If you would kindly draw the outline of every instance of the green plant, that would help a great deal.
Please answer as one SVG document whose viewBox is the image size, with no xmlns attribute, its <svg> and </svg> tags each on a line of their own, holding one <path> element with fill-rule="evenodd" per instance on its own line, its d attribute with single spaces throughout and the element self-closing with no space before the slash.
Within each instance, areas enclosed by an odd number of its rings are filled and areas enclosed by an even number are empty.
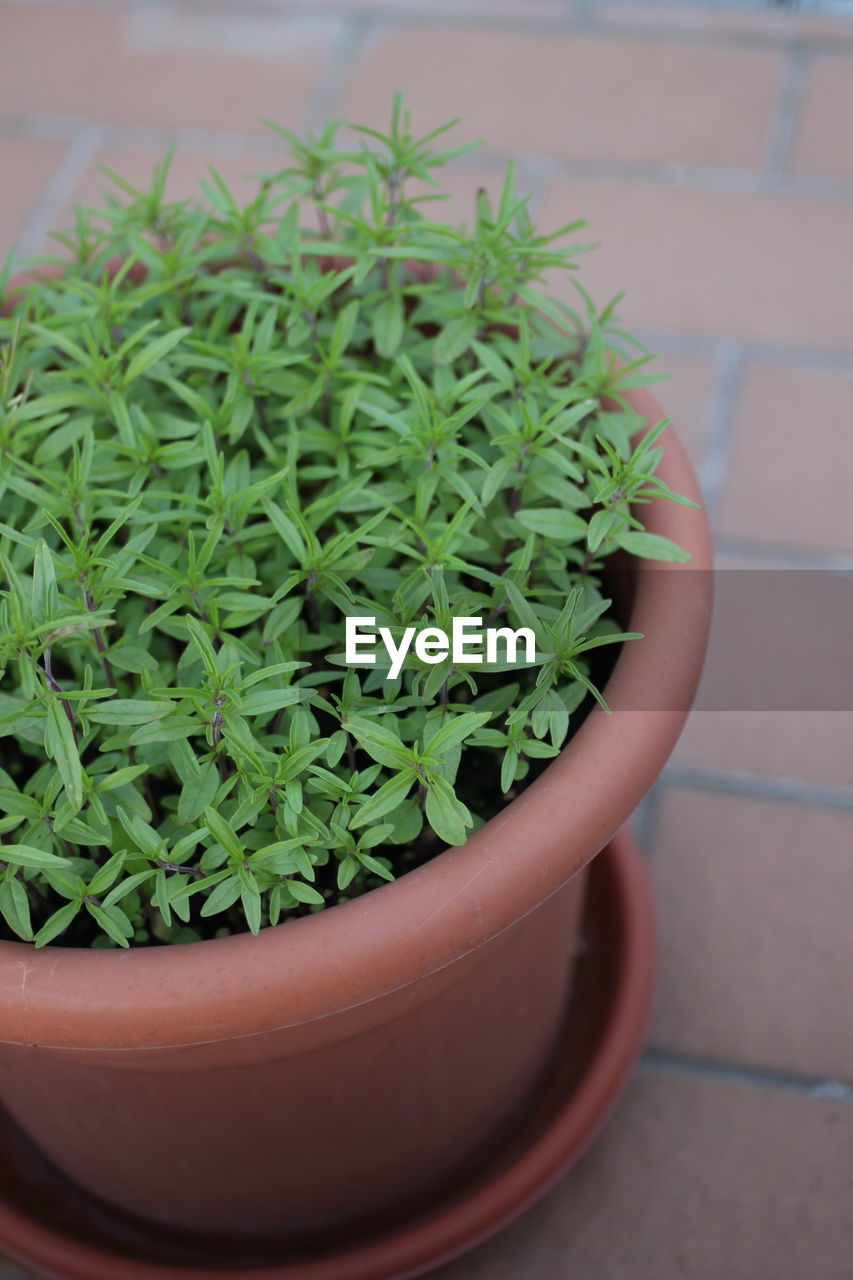
<svg viewBox="0 0 853 1280">
<path fill-rule="evenodd" d="M 143 192 L 114 177 L 124 198 L 78 214 L 61 272 L 7 292 L 0 379 L 0 869 L 0 907 L 8 936 L 81 946 L 180 941 L 271 924 L 366 890 L 464 838 L 561 747 L 595 685 L 594 650 L 624 638 L 608 615 L 601 568 L 619 546 L 642 557 L 684 558 L 678 548 L 643 531 L 636 508 L 667 489 L 655 475 L 663 422 L 633 446 L 638 420 L 621 393 L 649 377 L 608 307 L 599 313 L 579 286 L 577 311 L 540 291 L 543 271 L 574 272 L 577 250 L 557 245 L 579 222 L 546 236 L 534 229 L 509 169 L 496 206 L 480 191 L 468 232 L 428 217 L 434 169 L 459 150 L 433 150 L 439 133 L 416 139 L 397 99 L 388 136 L 356 128 L 354 145 L 339 146 L 336 125 L 303 142 L 278 129 L 289 149 L 289 167 L 261 178 L 255 199 L 240 205 L 214 170 L 201 204 L 166 200 L 167 157 Z M 343 640 L 346 615 L 372 616 L 396 637 L 410 624 L 446 626 L 459 615 L 535 629 L 537 658 L 527 665 L 430 663 L 410 656 L 394 681 L 379 649 L 374 666 L 346 666 Z"/>
</svg>

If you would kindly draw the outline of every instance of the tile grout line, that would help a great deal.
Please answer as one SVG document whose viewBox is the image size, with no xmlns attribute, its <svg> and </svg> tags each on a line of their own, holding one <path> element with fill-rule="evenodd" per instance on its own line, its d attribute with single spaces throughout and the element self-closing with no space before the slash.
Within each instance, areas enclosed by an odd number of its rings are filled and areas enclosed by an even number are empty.
<svg viewBox="0 0 853 1280">
<path fill-rule="evenodd" d="M 823 551 L 789 545 L 764 544 L 733 537 L 721 536 L 714 539 L 714 550 L 721 554 L 750 560 L 764 559 L 770 562 L 767 569 L 821 572 L 841 572 L 850 573 L 853 568 L 853 553 L 846 551 Z"/>
<path fill-rule="evenodd" d="M 596 4 L 599 0 L 564 0 L 568 20 L 574 29 L 582 33 L 596 28 L 598 24 L 596 16 Z"/>
<path fill-rule="evenodd" d="M 640 1066 L 655 1072 L 680 1074 L 702 1079 L 710 1079 L 792 1092 L 817 1100 L 831 1100 L 848 1104 L 853 1103 L 853 1085 L 835 1079 L 809 1075 L 802 1075 L 681 1054 L 651 1047 L 641 1056 Z"/>
<path fill-rule="evenodd" d="M 821 372 L 853 373 L 853 351 L 803 347 L 796 344 L 776 343 L 742 337 L 737 339 L 747 360 L 779 364 L 789 367 L 793 363 L 803 364 Z M 655 325 L 631 324 L 631 330 L 647 344 L 669 354 L 693 355 L 719 360 L 727 344 L 734 340 L 730 335 L 661 329 Z"/>
<path fill-rule="evenodd" d="M 364 0 L 361 4 L 332 3 L 323 9 L 326 16 L 333 17 L 365 17 L 397 28 L 442 26 L 529 32 L 535 34 L 552 34 L 556 31 L 592 33 L 606 39 L 659 39 L 717 47 L 741 47 L 777 50 L 787 48 L 793 40 L 812 47 L 853 52 L 853 23 L 848 36 L 815 31 L 804 33 L 760 30 L 760 21 L 765 12 L 762 8 L 750 10 L 759 23 L 756 27 L 741 29 L 717 29 L 713 27 L 685 26 L 675 29 L 665 24 L 639 22 L 623 9 L 618 21 L 602 20 L 601 14 L 615 6 L 595 0 L 565 0 L 551 13 L 529 15 L 502 11 L 495 14 L 484 13 L 480 8 L 453 10 L 443 9 L 433 14 L 427 7 L 413 11 Z M 284 10 L 264 0 L 244 0 L 240 10 L 253 16 L 265 16 L 285 12 L 289 18 L 317 17 L 317 5 L 310 0 L 295 0 Z M 195 13 L 218 15 L 230 8 L 227 4 L 213 0 L 183 0 L 183 7 Z M 12 0 L 19 4 L 48 4 L 56 0 Z M 675 14 L 683 0 L 667 5 Z M 114 7 L 114 0 L 98 0 L 105 7 Z M 713 4 L 696 4 L 697 9 L 713 9 Z"/>
<path fill-rule="evenodd" d="M 713 768 L 677 765 L 665 765 L 660 784 L 668 790 L 674 788 L 707 791 L 797 804 L 813 808 L 827 808 L 853 811 L 853 788 L 818 784 L 787 776 L 773 777 L 741 771 Z"/>
<path fill-rule="evenodd" d="M 17 244 L 17 256 L 26 257 L 42 250 L 48 233 L 55 228 L 64 207 L 70 199 L 83 172 L 96 153 L 102 139 L 102 129 L 96 124 L 86 124 L 75 134 L 43 190 Z"/>
<path fill-rule="evenodd" d="M 642 852 L 648 861 L 653 861 L 659 828 L 661 808 L 666 789 L 663 783 L 657 780 L 635 810 L 630 823 Z"/>
<path fill-rule="evenodd" d="M 831 52 L 853 53 L 853 21 L 849 26 L 849 34 L 835 31 L 802 33 L 760 29 L 761 18 L 769 12 L 763 5 L 724 6 L 724 11 L 750 13 L 757 22 L 756 27 L 721 29 L 686 26 L 675 29 L 664 24 L 638 22 L 630 16 L 630 7 L 607 0 L 563 0 L 552 14 L 525 15 L 504 11 L 490 15 L 477 8 L 431 13 L 428 8 L 413 12 L 365 0 L 360 4 L 332 3 L 324 7 L 324 17 L 376 19 L 393 26 L 469 26 L 477 28 L 551 34 L 556 30 L 591 30 L 604 38 L 663 39 L 703 45 L 781 49 L 796 41 L 810 48 L 825 48 Z M 241 11 L 253 16 L 317 17 L 317 5 L 310 0 L 294 0 L 285 7 L 263 0 L 243 0 Z M 201 15 L 220 16 L 232 8 L 221 0 L 183 0 L 179 7 Z M 795 26 L 798 17 L 826 17 L 837 22 L 853 18 L 853 8 L 845 10 L 811 8 L 790 14 Z M 9 7 L 31 7 L 35 9 L 58 3 L 63 7 L 71 7 L 80 0 L 4 0 Z M 105 10 L 133 8 L 133 0 L 89 0 Z M 714 12 L 714 5 L 706 0 L 690 0 L 689 8 Z M 677 14 L 685 0 L 668 0 L 664 7 Z M 617 22 L 601 19 L 602 13 L 621 9 Z"/>
<path fill-rule="evenodd" d="M 835 203 L 847 203 L 853 200 L 853 183 L 851 179 L 771 172 L 761 166 L 747 167 L 733 165 L 692 163 L 679 161 L 656 162 L 652 161 L 600 160 L 576 156 L 554 157 L 559 174 L 568 178 L 604 181 L 646 183 L 673 189 L 684 189 L 716 194 L 747 195 L 784 195 L 790 198 L 817 199 Z"/>
<path fill-rule="evenodd" d="M 811 56 L 802 44 L 796 43 L 789 50 L 785 76 L 775 107 L 768 125 L 763 154 L 759 166 L 759 170 L 773 176 L 781 183 L 788 174 L 788 167 L 792 145 L 807 87 L 807 82 L 811 69 Z"/>
<path fill-rule="evenodd" d="M 555 176 L 554 164 L 546 157 L 525 153 L 518 158 L 517 175 L 526 181 L 531 197 L 528 208 L 534 222 L 539 218 L 550 188 Z"/>
<path fill-rule="evenodd" d="M 370 20 L 361 13 L 344 16 L 340 34 L 306 106 L 301 113 L 300 129 L 317 131 L 332 117 L 339 97 L 341 80 L 346 81 L 354 70 L 371 25 Z"/>
<path fill-rule="evenodd" d="M 720 500 L 724 490 L 732 444 L 734 410 L 741 387 L 745 359 L 742 345 L 737 339 L 729 339 L 722 343 L 719 354 L 719 365 L 706 411 L 706 445 L 704 457 L 699 470 L 699 476 L 709 520 L 713 531 Z"/>
<path fill-rule="evenodd" d="M 579 180 L 648 184 L 707 193 L 741 195 L 781 195 L 845 205 L 853 203 L 853 180 L 771 172 L 767 169 L 675 163 L 632 163 L 628 161 L 602 161 L 579 157 L 558 157 L 529 150 L 525 155 L 530 163 L 548 166 L 556 177 Z M 160 126 L 101 123 L 85 117 L 37 114 L 0 116 L 0 135 L 64 141 L 74 137 L 81 126 L 99 124 L 107 145 L 145 146 L 163 145 L 176 138 L 198 148 L 220 147 L 232 150 L 248 146 L 264 146 L 265 134 L 245 131 L 210 130 L 188 127 L 168 128 Z M 483 148 L 457 160 L 459 170 L 475 167 L 501 167 L 516 153 Z M 331 66 L 323 75 L 326 85 L 315 91 L 316 105 L 309 102 L 308 111 L 316 116 L 334 97 L 329 83 L 341 72 L 333 53 Z M 345 47 L 348 39 L 355 45 L 372 30 L 371 24 L 352 19 L 340 53 L 344 67 L 354 51 Z"/>
</svg>

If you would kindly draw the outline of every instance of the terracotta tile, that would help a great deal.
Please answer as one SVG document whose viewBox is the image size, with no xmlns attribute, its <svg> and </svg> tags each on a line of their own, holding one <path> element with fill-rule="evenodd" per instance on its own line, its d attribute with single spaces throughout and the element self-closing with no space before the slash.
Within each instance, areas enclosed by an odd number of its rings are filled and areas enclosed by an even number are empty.
<svg viewBox="0 0 853 1280">
<path fill-rule="evenodd" d="M 0 44 L 0 110 L 9 113 L 47 113 L 94 118 L 103 122 L 211 129 L 258 129 L 262 115 L 293 125 L 324 67 L 339 28 L 328 19 L 279 21 L 263 42 L 263 29 L 256 27 L 253 40 L 240 40 L 236 14 L 217 27 L 202 15 L 184 14 L 176 25 L 157 10 L 128 12 L 107 5 L 6 6 L 3 11 L 3 38 Z M 229 32 L 237 51 L 229 53 Z"/>
<path fill-rule="evenodd" d="M 793 138 L 790 167 L 796 173 L 825 175 L 853 180 L 853 132 L 849 126 L 853 115 L 853 50 L 850 57 L 824 57 L 817 60 L 807 73 L 807 90 Z"/>
<path fill-rule="evenodd" d="M 27 220 L 62 156 L 64 149 L 62 144 L 47 141 L 2 137 L 0 141 L 0 170 L 3 174 L 3 193 L 0 202 L 0 261 L 4 260 L 6 255 L 23 231 Z"/>
<path fill-rule="evenodd" d="M 744 1084 L 647 1069 L 640 1072 L 608 1128 L 579 1166 L 539 1205 L 495 1239 L 460 1261 L 435 1273 L 435 1280 L 567 1280 L 571 1277 L 596 1277 L 600 1280 L 811 1280 L 847 1280 L 853 1233 L 849 1212 L 849 1151 L 853 1135 L 853 1108 L 843 1103 Z"/>
<path fill-rule="evenodd" d="M 558 225 L 574 215 L 589 218 L 589 236 L 603 245 L 584 259 L 581 279 L 596 297 L 607 298 L 625 288 L 628 293 L 620 309 L 626 321 L 679 331 L 721 334 L 819 348 L 853 350 L 849 300 L 853 292 L 853 255 L 849 251 L 852 218 L 847 206 L 798 195 L 699 190 L 653 183 L 562 178 L 551 185 L 541 220 L 544 227 Z"/>
<path fill-rule="evenodd" d="M 853 522 L 848 481 L 853 468 L 853 434 L 850 430 L 853 399 L 853 374 L 789 367 L 755 365 L 747 369 L 735 415 L 727 478 L 719 509 L 718 532 L 727 536 L 807 548 L 853 551 Z"/>
<path fill-rule="evenodd" d="M 675 788 L 664 796 L 652 857 L 661 931 L 659 988 L 652 1034 L 653 1043 L 661 1048 L 710 1059 L 826 1078 L 853 1079 L 853 1024 L 846 1014 L 853 1002 L 853 938 L 849 926 L 852 881 L 853 811 Z"/>
<path fill-rule="evenodd" d="M 401 85 L 401 68 L 405 68 L 405 88 L 418 128 L 427 129 L 453 115 L 463 118 L 465 136 L 485 138 L 492 147 L 534 150 L 554 155 L 634 162 L 683 162 L 750 165 L 759 160 L 770 109 L 775 97 L 780 63 L 775 52 L 704 47 L 665 40 L 642 43 L 585 35 L 538 34 L 477 29 L 445 31 L 426 28 L 384 31 L 376 36 L 353 73 L 337 107 L 350 118 L 384 123 L 392 91 Z"/>
<path fill-rule="evenodd" d="M 691 715 L 671 759 L 673 765 L 691 768 L 709 768 L 803 781 L 824 786 L 853 787 L 853 711 L 722 711 L 696 710 Z"/>
</svg>

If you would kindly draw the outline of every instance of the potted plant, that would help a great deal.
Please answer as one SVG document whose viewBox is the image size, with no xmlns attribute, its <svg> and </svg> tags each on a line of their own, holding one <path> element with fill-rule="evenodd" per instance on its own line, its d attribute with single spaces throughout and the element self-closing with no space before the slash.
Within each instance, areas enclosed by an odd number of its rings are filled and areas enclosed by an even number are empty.
<svg viewBox="0 0 853 1280">
<path fill-rule="evenodd" d="M 283 131 L 290 161 L 241 206 L 214 171 L 199 205 L 165 199 L 166 159 L 146 192 L 126 186 L 96 214 L 79 210 L 65 260 L 4 286 L 0 499 L 0 917 L 0 1093 L 16 1123 L 57 1168 L 104 1202 L 167 1228 L 308 1247 L 401 1223 L 512 1131 L 554 1054 L 569 998 L 587 864 L 606 845 L 654 780 L 678 734 L 699 675 L 708 624 L 707 527 L 684 454 L 645 388 L 648 358 L 579 287 L 576 311 L 541 290 L 544 271 L 575 272 L 577 250 L 533 228 L 509 170 L 496 205 L 480 192 L 469 232 L 433 218 L 434 170 L 456 152 L 414 135 L 398 98 L 387 137 L 362 127 L 344 148 L 334 125 L 306 143 Z M 403 1257 L 345 1274 L 414 1274 L 425 1258 Z M 610 600 L 621 580 L 626 627 Z"/>
</svg>

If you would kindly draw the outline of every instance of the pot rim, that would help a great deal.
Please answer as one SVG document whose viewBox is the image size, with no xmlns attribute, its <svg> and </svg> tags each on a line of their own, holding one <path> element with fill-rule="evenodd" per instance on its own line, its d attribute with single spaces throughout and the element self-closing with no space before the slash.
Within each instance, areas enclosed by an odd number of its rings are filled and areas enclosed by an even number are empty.
<svg viewBox="0 0 853 1280">
<path fill-rule="evenodd" d="M 484 945 L 540 905 L 595 856 L 625 821 L 657 777 L 680 734 L 701 675 L 710 623 L 712 580 L 712 563 L 709 528 L 692 468 L 672 427 L 662 436 L 663 457 L 657 474 L 670 488 L 700 503 L 696 509 L 656 498 L 642 509 L 647 529 L 682 544 L 694 557 L 688 564 L 636 562 L 636 589 L 628 627 L 643 634 L 643 640 L 623 646 L 605 690 L 610 716 L 596 705 L 559 756 L 509 805 L 460 845 L 396 880 L 348 902 L 270 929 L 190 944 L 118 950 L 82 950 L 0 940 L 0 1043 L 87 1050 L 157 1049 L 254 1036 L 326 1018 L 399 991 Z M 623 393 L 649 429 L 664 416 L 653 396 L 644 387 Z"/>
</svg>

